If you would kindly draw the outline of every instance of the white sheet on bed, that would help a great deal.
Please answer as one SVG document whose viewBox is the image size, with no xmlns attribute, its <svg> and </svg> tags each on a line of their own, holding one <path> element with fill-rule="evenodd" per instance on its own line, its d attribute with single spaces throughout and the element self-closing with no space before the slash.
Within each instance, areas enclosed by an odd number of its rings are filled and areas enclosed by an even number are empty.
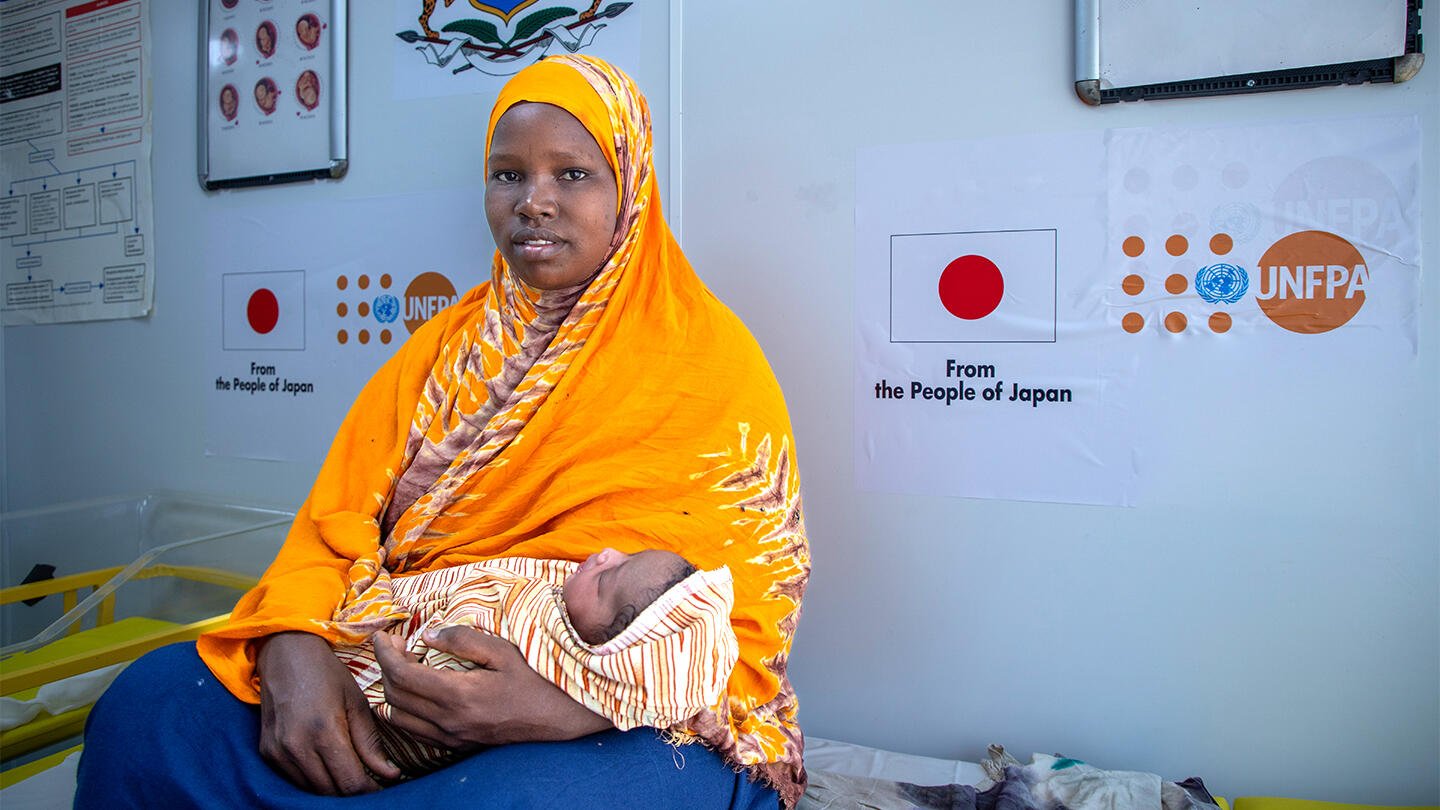
<svg viewBox="0 0 1440 810">
<path fill-rule="evenodd" d="M 923 785 L 963 784 L 974 785 L 984 779 L 984 774 L 978 763 L 905 754 L 807 735 L 805 742 L 805 764 L 808 770 L 822 770 L 854 776 L 861 776 Z"/>
</svg>

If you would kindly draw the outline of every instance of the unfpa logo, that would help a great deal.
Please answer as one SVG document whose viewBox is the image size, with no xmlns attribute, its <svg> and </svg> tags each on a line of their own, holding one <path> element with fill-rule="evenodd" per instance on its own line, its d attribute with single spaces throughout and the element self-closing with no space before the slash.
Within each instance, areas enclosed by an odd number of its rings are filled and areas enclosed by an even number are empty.
<svg viewBox="0 0 1440 810">
<path fill-rule="evenodd" d="M 1270 320 L 1289 331 L 1304 334 L 1327 332 L 1342 326 L 1354 317 L 1365 303 L 1365 288 L 1369 281 L 1369 271 L 1359 251 L 1344 238 L 1324 231 L 1313 230 L 1292 234 L 1281 239 L 1269 248 L 1261 258 L 1258 266 L 1259 288 L 1256 299 L 1261 309 Z"/>
<path fill-rule="evenodd" d="M 401 294 L 390 292 L 395 280 L 386 272 L 373 281 L 379 286 L 379 293 L 372 292 L 372 278 L 367 273 L 352 277 L 340 274 L 336 279 L 336 288 L 345 298 L 353 287 L 357 301 L 340 300 L 336 305 L 335 312 L 341 323 L 335 334 L 336 342 L 342 345 L 354 342 L 359 345 L 368 345 L 373 338 L 382 344 L 390 344 L 397 336 L 391 327 L 398 321 L 404 324 L 406 332 L 412 333 L 437 312 L 455 303 L 458 299 L 454 286 L 446 276 L 437 272 L 424 272 L 412 279 Z"/>
<path fill-rule="evenodd" d="M 412 333 L 422 324 L 441 310 L 455 303 L 458 299 L 454 286 L 446 276 L 434 271 L 422 273 L 413 279 L 407 287 L 404 295 L 403 320 L 407 330 Z"/>
<path fill-rule="evenodd" d="M 1213 261 L 1196 271 L 1193 281 L 1182 273 L 1173 273 L 1164 279 L 1163 288 L 1170 298 L 1159 301 L 1168 311 L 1155 320 L 1171 333 L 1182 333 L 1191 328 L 1191 319 L 1181 309 L 1179 298 L 1192 290 L 1207 306 L 1222 307 L 1237 303 L 1250 291 L 1261 312 L 1274 324 L 1297 334 L 1315 334 L 1331 331 L 1348 323 L 1364 305 L 1371 273 L 1358 249 L 1342 237 L 1326 231 L 1310 230 L 1285 235 L 1268 248 L 1256 264 L 1254 285 L 1245 266 L 1218 260 L 1233 250 L 1233 239 L 1226 233 L 1215 234 L 1208 242 Z M 1144 275 L 1133 272 L 1123 278 L 1120 289 L 1135 302 L 1149 285 Z M 1217 308 L 1204 321 L 1211 333 L 1228 332 L 1234 320 L 1226 310 Z M 1190 250 L 1189 239 L 1177 233 L 1165 241 L 1165 252 L 1178 260 Z M 1129 333 L 1141 332 L 1149 320 L 1139 310 L 1125 313 L 1120 326 Z M 1133 234 L 1124 240 L 1121 252 L 1137 261 L 1147 249 L 1143 238 Z"/>
</svg>

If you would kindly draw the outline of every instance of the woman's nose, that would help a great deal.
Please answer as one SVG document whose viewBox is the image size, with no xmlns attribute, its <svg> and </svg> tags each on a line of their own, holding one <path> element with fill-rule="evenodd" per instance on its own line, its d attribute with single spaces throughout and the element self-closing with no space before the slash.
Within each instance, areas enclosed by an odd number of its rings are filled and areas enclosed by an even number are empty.
<svg viewBox="0 0 1440 810">
<path fill-rule="evenodd" d="M 555 204 L 553 196 L 543 184 L 537 183 L 532 183 L 526 186 L 515 208 L 516 213 L 524 217 L 531 219 L 553 216 L 555 212 Z"/>
</svg>

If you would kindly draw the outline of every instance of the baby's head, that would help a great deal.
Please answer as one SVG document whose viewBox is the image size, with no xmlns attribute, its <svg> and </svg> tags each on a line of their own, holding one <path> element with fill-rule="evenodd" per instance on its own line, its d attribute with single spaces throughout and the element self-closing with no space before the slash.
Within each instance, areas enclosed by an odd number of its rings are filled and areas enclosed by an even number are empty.
<svg viewBox="0 0 1440 810">
<path fill-rule="evenodd" d="M 630 555 L 607 548 L 590 556 L 567 578 L 563 590 L 563 598 L 571 624 L 584 642 L 595 646 L 614 638 L 646 608 L 667 591 L 696 571 L 696 567 L 676 553 L 651 548 Z"/>
</svg>

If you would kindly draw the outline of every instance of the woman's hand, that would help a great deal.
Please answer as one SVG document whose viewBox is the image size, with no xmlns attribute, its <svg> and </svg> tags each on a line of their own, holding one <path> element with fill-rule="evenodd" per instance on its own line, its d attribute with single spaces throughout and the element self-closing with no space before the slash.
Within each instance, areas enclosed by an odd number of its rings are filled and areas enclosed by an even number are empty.
<svg viewBox="0 0 1440 810">
<path fill-rule="evenodd" d="M 400 777 L 400 770 L 388 760 L 381 746 L 374 717 L 358 685 L 324 639 L 304 632 L 285 632 L 265 640 L 256 660 L 261 684 L 261 719 L 260 752 L 263 759 L 297 786 L 325 795 L 346 795 L 376 791 L 381 787 L 371 773 L 391 780 Z"/>
<path fill-rule="evenodd" d="M 393 724 L 437 746 L 457 750 L 516 742 L 568 740 L 613 727 L 609 721 L 585 708 L 529 667 L 519 650 L 510 642 L 469 627 L 452 626 L 427 634 L 425 641 L 431 647 L 477 663 L 478 667 L 469 671 L 437 670 L 418 662 L 406 653 L 400 640 L 388 634 L 375 634 L 375 644 Z"/>
</svg>

